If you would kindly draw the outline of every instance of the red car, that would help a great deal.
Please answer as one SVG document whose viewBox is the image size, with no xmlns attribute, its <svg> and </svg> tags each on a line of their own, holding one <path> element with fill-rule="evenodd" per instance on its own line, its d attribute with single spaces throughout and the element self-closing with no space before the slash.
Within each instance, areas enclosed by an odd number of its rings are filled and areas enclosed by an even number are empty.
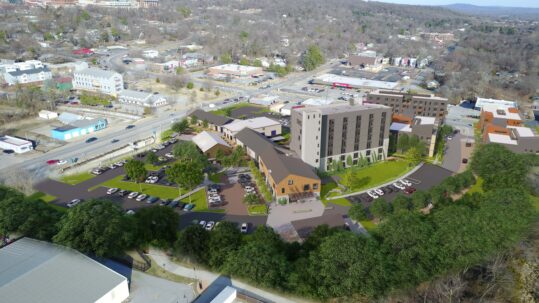
<svg viewBox="0 0 539 303">
<path fill-rule="evenodd" d="M 403 190 L 405 192 L 403 193 L 410 194 L 411 194 L 416 191 L 416 188 L 412 187 L 408 187 Z"/>
<path fill-rule="evenodd" d="M 46 163 L 49 165 L 55 165 L 61 160 L 56 159 L 54 160 L 48 160 Z"/>
</svg>

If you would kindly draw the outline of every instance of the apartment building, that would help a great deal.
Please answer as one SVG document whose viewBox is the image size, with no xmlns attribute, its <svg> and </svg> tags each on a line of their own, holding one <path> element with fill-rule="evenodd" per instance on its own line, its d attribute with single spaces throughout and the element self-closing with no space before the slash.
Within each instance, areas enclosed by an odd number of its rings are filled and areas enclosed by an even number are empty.
<svg viewBox="0 0 539 303">
<path fill-rule="evenodd" d="M 399 135 L 404 134 L 411 136 L 417 136 L 419 140 L 425 143 L 426 149 L 426 153 L 430 158 L 434 155 L 438 126 L 435 118 L 431 117 L 416 116 L 412 118 L 407 116 L 394 114 L 392 118 L 392 122 L 390 128 L 390 132 L 395 135 L 395 139 L 398 140 Z"/>
<path fill-rule="evenodd" d="M 142 107 L 158 107 L 163 106 L 167 104 L 167 99 L 163 96 L 159 94 L 154 94 L 150 92 L 143 92 L 132 90 L 127 89 L 122 91 L 118 94 L 118 101 L 122 103 L 136 105 Z"/>
<path fill-rule="evenodd" d="M 347 159 L 352 157 L 352 164 L 357 164 L 360 158 L 366 158 L 369 162 L 386 159 L 389 143 L 389 132 L 391 120 L 391 108 L 381 105 L 374 104 L 360 105 L 341 104 L 327 106 L 299 108 L 292 110 L 291 121 L 291 130 L 290 149 L 296 153 L 306 163 L 321 170 L 329 170 L 335 161 L 341 161 L 343 166 L 348 166 Z"/>
<path fill-rule="evenodd" d="M 510 150 L 517 153 L 539 153 L 539 137 L 529 128 L 523 126 L 523 121 L 517 108 L 500 105 L 489 104 L 482 106 L 479 122 L 476 127 L 481 131 L 483 143 L 494 143 L 503 145 Z"/>
<path fill-rule="evenodd" d="M 40 83 L 47 80 L 52 79 L 52 74 L 48 67 L 44 65 L 41 61 L 37 60 L 29 60 L 24 62 L 10 62 L 0 63 L 0 72 L 2 72 L 5 82 L 9 85 L 23 84 L 34 83 Z"/>
<path fill-rule="evenodd" d="M 122 75 L 116 72 L 94 68 L 89 68 L 74 72 L 73 82 L 73 88 L 75 89 L 88 91 L 101 93 L 111 95 L 116 97 L 124 88 L 124 84 Z"/>
<path fill-rule="evenodd" d="M 448 99 L 435 96 L 431 94 L 416 94 L 403 92 L 392 90 L 376 90 L 376 91 L 369 93 L 365 101 L 367 103 L 381 104 L 392 108 L 394 114 L 401 114 L 414 117 L 415 116 L 433 117 L 440 121 L 443 121 L 447 112 Z"/>
</svg>

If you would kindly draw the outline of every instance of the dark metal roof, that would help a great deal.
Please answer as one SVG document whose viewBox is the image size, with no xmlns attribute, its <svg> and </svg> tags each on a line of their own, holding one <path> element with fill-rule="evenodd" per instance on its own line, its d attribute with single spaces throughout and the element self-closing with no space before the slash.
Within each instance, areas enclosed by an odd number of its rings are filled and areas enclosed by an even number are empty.
<svg viewBox="0 0 539 303">
<path fill-rule="evenodd" d="M 262 134 L 247 128 L 245 128 L 236 134 L 236 138 L 256 153 L 262 160 L 270 172 L 274 181 L 278 183 L 285 179 L 290 175 L 295 175 L 318 180 L 319 178 L 316 174 L 313 168 L 299 159 L 279 152 L 274 144 Z"/>
<path fill-rule="evenodd" d="M 202 111 L 204 110 L 197 109 L 191 113 L 191 116 L 195 116 L 197 119 L 201 120 L 206 121 L 211 124 L 221 126 L 233 121 L 233 119 L 232 118 L 216 115 L 210 112 Z"/>
<path fill-rule="evenodd" d="M 18 70 L 10 72 L 8 72 L 9 74 L 15 77 L 20 76 L 24 74 L 37 74 L 43 72 L 50 72 L 50 70 L 46 67 L 41 67 L 39 68 L 35 68 L 23 70 Z"/>
</svg>

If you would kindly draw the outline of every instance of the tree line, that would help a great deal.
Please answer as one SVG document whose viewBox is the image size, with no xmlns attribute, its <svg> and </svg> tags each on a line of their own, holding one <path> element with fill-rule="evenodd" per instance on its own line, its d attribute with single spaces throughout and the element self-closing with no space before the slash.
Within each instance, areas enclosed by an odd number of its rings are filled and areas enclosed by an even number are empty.
<svg viewBox="0 0 539 303">
<path fill-rule="evenodd" d="M 177 233 L 178 215 L 169 208 L 156 206 L 142 209 L 132 216 L 125 215 L 119 207 L 111 202 L 100 200 L 86 202 L 64 212 L 60 212 L 39 200 L 26 197 L 10 188 L 2 187 L 0 191 L 0 233 L 5 234 L 14 232 L 66 245 L 87 253 L 108 256 L 120 253 L 129 248 L 153 245 L 171 250 L 177 258 L 188 258 L 221 273 L 244 279 L 254 284 L 324 301 L 336 298 L 343 301 L 367 301 L 415 288 L 422 282 L 454 272 L 462 271 L 486 259 L 496 253 L 511 248 L 528 232 L 531 223 L 537 220 L 537 211 L 533 208 L 525 180 L 531 157 L 516 155 L 499 145 L 482 145 L 472 157 L 472 171 L 454 177 L 425 193 L 422 198 L 414 198 L 424 202 L 411 202 L 418 207 L 395 207 L 383 217 L 380 224 L 367 236 L 359 236 L 343 229 L 318 226 L 303 243 L 285 243 L 270 227 L 258 227 L 251 235 L 243 235 L 234 223 L 221 222 L 213 231 L 207 231 L 199 225 L 192 225 Z M 473 182 L 472 172 L 483 180 L 483 193 L 466 194 L 455 200 L 451 198 L 451 192 L 460 192 Z M 435 206 L 426 214 L 416 209 L 430 202 Z M 493 179 L 493 174 L 504 175 L 507 170 L 507 177 Z"/>
</svg>

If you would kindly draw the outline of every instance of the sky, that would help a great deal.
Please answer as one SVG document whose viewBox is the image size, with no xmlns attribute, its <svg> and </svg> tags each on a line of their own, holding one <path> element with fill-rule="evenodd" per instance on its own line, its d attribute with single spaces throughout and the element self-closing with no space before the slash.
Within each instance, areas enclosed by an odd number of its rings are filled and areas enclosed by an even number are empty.
<svg viewBox="0 0 539 303">
<path fill-rule="evenodd" d="M 458 3 L 463 3 L 484 6 L 499 6 L 522 7 L 534 7 L 539 8 L 539 0 L 499 0 L 495 1 L 491 0 L 372 0 L 374 1 L 387 2 L 403 4 L 433 5 L 442 5 Z"/>
</svg>

